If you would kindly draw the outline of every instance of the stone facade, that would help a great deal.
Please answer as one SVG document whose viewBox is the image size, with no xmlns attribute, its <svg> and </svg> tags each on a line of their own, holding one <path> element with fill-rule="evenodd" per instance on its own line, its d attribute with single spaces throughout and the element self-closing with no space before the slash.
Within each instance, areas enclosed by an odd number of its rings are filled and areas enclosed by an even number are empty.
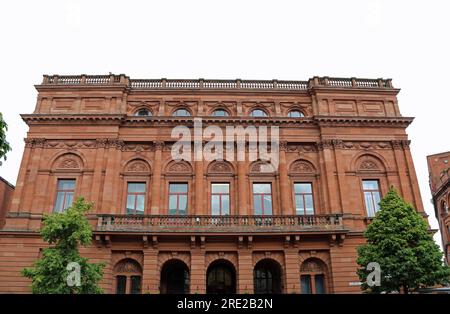
<svg viewBox="0 0 450 314">
<path fill-rule="evenodd" d="M 81 251 L 95 261 L 103 261 L 107 264 L 102 285 L 108 293 L 233 292 L 291 292 L 359 293 L 355 248 L 364 243 L 363 232 L 370 221 L 364 180 L 376 183 L 381 197 L 392 184 L 425 217 L 417 180 L 405 130 L 413 119 L 401 116 L 396 97 L 399 90 L 393 87 L 390 80 L 316 77 L 307 81 L 185 80 L 135 80 L 123 75 L 87 76 L 45 76 L 41 84 L 36 86 L 39 93 L 34 113 L 21 115 L 29 128 L 15 192 L 0 237 L 0 292 L 24 293 L 30 291 L 29 280 L 21 277 L 20 270 L 34 261 L 45 245 L 38 235 L 42 214 L 55 210 L 59 193 L 68 197 L 58 184 L 65 179 L 70 181 L 73 197 L 82 196 L 95 203 L 89 218 L 94 229 L 93 245 Z M 278 126 L 280 135 L 279 167 L 271 172 L 261 172 L 261 161 L 205 161 L 174 161 L 170 151 L 175 141 L 170 132 L 177 125 L 193 126 L 195 117 L 202 118 L 202 126 Z M 187 215 L 169 215 L 169 183 L 187 183 Z M 212 216 L 212 185 L 217 183 L 228 185 L 229 211 L 227 216 Z M 255 216 L 256 198 L 252 189 L 259 183 L 270 184 L 272 215 Z M 306 183 L 311 189 L 314 213 L 307 215 L 299 214 L 294 184 Z M 127 214 L 128 199 L 137 200 L 139 192 L 129 196 L 129 182 L 143 185 L 143 214 Z M 256 118 L 253 109 L 266 116 Z"/>
<path fill-rule="evenodd" d="M 429 173 L 429 180 L 433 203 L 436 217 L 439 223 L 439 226 L 441 231 L 442 243 L 447 264 L 450 264 L 450 212 L 449 208 L 450 204 L 450 152 L 446 152 L 444 153 L 440 153 L 433 155 L 427 156 L 427 160 Z"/>
</svg>

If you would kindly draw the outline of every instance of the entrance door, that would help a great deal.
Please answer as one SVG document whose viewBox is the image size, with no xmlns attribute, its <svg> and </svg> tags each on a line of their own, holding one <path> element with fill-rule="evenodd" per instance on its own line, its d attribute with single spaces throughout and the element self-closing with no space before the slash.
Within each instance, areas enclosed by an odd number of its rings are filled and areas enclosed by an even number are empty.
<svg viewBox="0 0 450 314">
<path fill-rule="evenodd" d="M 281 281 L 281 268 L 279 264 L 275 261 L 270 259 L 264 259 L 256 264 L 254 271 L 254 292 L 257 294 L 276 294 L 282 292 Z"/>
<path fill-rule="evenodd" d="M 189 294 L 189 271 L 187 265 L 183 262 L 179 260 L 170 260 L 164 264 L 161 273 L 161 277 L 160 286 L 162 294 Z"/>
<path fill-rule="evenodd" d="M 208 268 L 207 273 L 207 294 L 236 294 L 236 275 L 235 270 L 232 264 L 227 261 L 223 260 L 213 262 Z"/>
</svg>

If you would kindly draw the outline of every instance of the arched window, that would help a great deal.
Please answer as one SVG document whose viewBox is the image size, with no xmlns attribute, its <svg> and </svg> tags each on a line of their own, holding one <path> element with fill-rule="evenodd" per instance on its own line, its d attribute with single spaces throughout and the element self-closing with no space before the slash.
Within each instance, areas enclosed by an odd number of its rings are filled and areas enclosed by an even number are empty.
<svg viewBox="0 0 450 314">
<path fill-rule="evenodd" d="M 150 116 L 152 115 L 150 111 L 151 110 L 145 109 L 147 108 L 143 108 L 136 111 L 135 116 Z"/>
<path fill-rule="evenodd" d="M 182 117 L 186 117 L 191 115 L 189 111 L 186 109 L 183 108 L 175 110 L 172 114 L 172 116 Z"/>
<path fill-rule="evenodd" d="M 301 287 L 301 294 L 322 294 L 326 293 L 326 267 L 324 263 L 320 260 L 315 258 L 310 258 L 302 263 L 300 271 L 301 275 L 300 279 Z"/>
<path fill-rule="evenodd" d="M 126 258 L 117 263 L 114 269 L 114 276 L 116 283 L 116 294 L 141 294 L 142 269 L 138 262 L 130 258 Z"/>
<path fill-rule="evenodd" d="M 268 116 L 266 112 L 264 110 L 260 109 L 255 109 L 251 111 L 251 116 L 254 117 L 266 117 Z"/>
<path fill-rule="evenodd" d="M 288 117 L 292 118 L 296 118 L 305 117 L 305 116 L 301 111 L 297 110 L 291 110 L 290 112 L 289 110 Z"/>
<path fill-rule="evenodd" d="M 217 109 L 213 111 L 212 116 L 217 117 L 224 117 L 229 116 L 229 114 L 226 110 L 222 109 Z"/>
<path fill-rule="evenodd" d="M 176 259 L 171 259 L 164 264 L 161 270 L 160 285 L 160 292 L 163 294 L 185 294 L 189 293 L 190 282 L 189 275 L 189 268 L 185 263 L 180 260 Z"/>
<path fill-rule="evenodd" d="M 236 273 L 234 268 L 232 264 L 224 260 L 217 260 L 211 264 L 208 268 L 207 273 L 207 294 L 234 294 L 236 291 Z"/>
</svg>

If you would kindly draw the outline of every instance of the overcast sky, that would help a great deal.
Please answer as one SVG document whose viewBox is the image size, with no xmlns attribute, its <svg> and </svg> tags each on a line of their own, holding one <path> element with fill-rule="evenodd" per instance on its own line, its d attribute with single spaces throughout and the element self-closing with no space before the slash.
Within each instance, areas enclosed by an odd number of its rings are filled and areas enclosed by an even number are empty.
<svg viewBox="0 0 450 314">
<path fill-rule="evenodd" d="M 315 75 L 326 76 L 376 78 L 392 78 L 394 86 L 400 88 L 399 103 L 402 114 L 416 118 L 407 131 L 412 142 L 411 147 L 425 208 L 430 217 L 432 227 L 437 228 L 431 201 L 426 160 L 427 155 L 450 150 L 450 142 L 448 138 L 449 104 L 448 98 L 450 65 L 449 33 L 450 29 L 450 1 L 273 1 L 246 1 L 242 0 L 212 1 L 44 1 L 3 1 L 0 5 L 0 82 L 1 94 L 0 109 L 9 125 L 7 138 L 13 148 L 0 168 L 0 175 L 15 185 L 28 126 L 20 118 L 19 113 L 30 113 L 34 110 L 37 93 L 33 85 L 41 82 L 43 74 L 91 74 L 124 73 L 133 78 L 221 78 L 305 80 Z M 434 237 L 440 243 L 440 235 Z"/>
</svg>

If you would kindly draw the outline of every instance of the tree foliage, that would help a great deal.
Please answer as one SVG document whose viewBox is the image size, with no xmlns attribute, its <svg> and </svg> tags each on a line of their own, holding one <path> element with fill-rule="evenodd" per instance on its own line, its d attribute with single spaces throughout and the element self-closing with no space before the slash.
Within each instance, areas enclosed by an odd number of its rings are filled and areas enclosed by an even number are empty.
<svg viewBox="0 0 450 314">
<path fill-rule="evenodd" d="M 448 283 L 450 279 L 450 268 L 443 263 L 443 255 L 428 229 L 428 225 L 421 215 L 409 204 L 400 197 L 392 186 L 388 193 L 381 201 L 379 210 L 365 232 L 367 243 L 358 248 L 358 257 L 357 262 L 360 267 L 357 272 L 362 283 L 362 289 L 369 293 L 394 292 L 402 292 L 407 293 L 421 288 Z M 366 280 L 371 270 L 366 270 L 366 266 L 371 262 L 377 262 L 381 269 L 381 285 L 369 287 Z"/>
<path fill-rule="evenodd" d="M 2 160 L 1 162 L 2 157 L 5 161 L 6 159 L 6 155 L 11 149 L 10 145 L 9 144 L 6 139 L 6 132 L 8 129 L 7 123 L 3 120 L 3 116 L 1 112 L 0 113 L 0 165 L 2 165 Z"/>
<path fill-rule="evenodd" d="M 78 249 L 79 244 L 85 246 L 91 244 L 92 234 L 91 227 L 84 214 L 91 209 L 92 204 L 88 203 L 87 204 L 82 197 L 76 200 L 71 207 L 62 213 L 54 213 L 50 215 L 45 215 L 43 219 L 43 226 L 40 232 L 43 240 L 50 244 L 50 248 L 45 248 L 42 252 L 42 257 L 35 262 L 33 268 L 25 268 L 21 273 L 26 277 L 32 279 L 32 292 L 38 294 L 95 294 L 104 292 L 98 285 L 103 276 L 103 269 L 105 265 L 102 263 L 90 263 L 88 259 L 80 256 Z M 67 270 L 67 266 L 72 262 L 79 263 L 81 272 L 80 277 L 80 286 L 68 286 L 67 279 L 71 270 Z"/>
</svg>

